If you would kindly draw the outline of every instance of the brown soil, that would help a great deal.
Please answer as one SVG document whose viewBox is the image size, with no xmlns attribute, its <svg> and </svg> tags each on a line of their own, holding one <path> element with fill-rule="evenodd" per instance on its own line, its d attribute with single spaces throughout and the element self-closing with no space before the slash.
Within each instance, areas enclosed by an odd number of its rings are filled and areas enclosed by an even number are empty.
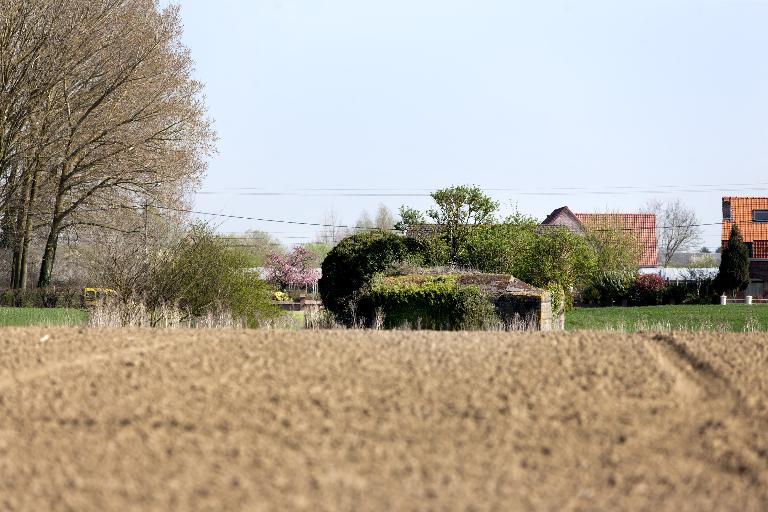
<svg viewBox="0 0 768 512">
<path fill-rule="evenodd" d="M 768 335 L 633 335 L 577 333 L 539 334 L 390 332 L 114 331 L 27 329 L 0 331 L 0 510 L 214 510 L 673 510 L 767 510 L 768 504 Z"/>
</svg>

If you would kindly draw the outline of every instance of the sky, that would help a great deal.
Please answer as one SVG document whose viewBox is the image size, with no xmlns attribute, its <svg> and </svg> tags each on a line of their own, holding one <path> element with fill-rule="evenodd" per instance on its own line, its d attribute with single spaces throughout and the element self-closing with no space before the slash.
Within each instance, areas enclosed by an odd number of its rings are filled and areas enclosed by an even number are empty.
<svg viewBox="0 0 768 512">
<path fill-rule="evenodd" d="M 638 211 L 651 199 L 682 199 L 704 224 L 720 222 L 722 195 L 768 195 L 768 0 L 573 0 L 180 0 L 185 42 L 196 63 L 196 77 L 205 83 L 207 102 L 218 136 L 218 153 L 211 158 L 207 176 L 193 203 L 195 210 L 255 218 L 322 223 L 332 210 L 341 224 L 354 224 L 363 208 L 373 213 L 380 203 L 395 211 L 403 203 L 423 210 L 430 206 L 429 191 L 456 184 L 477 184 L 502 204 L 502 215 L 517 210 L 541 219 L 563 204 L 577 212 Z M 255 229 L 271 232 L 286 244 L 312 241 L 320 228 L 251 220 L 217 218 L 218 228 L 226 233 Z M 703 245 L 719 247 L 720 226 L 705 226 Z"/>
</svg>

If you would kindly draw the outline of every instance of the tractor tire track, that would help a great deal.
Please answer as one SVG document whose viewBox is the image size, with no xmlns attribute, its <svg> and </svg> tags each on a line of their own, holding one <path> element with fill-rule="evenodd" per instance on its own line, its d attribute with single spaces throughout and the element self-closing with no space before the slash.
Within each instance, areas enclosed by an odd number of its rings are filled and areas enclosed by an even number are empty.
<svg viewBox="0 0 768 512">
<path fill-rule="evenodd" d="M 650 339 L 647 345 L 648 352 L 653 355 L 662 370 L 673 378 L 672 392 L 679 398 L 681 416 L 699 416 L 697 429 L 690 433 L 689 443 L 701 445 L 701 456 L 709 462 L 726 471 L 746 476 L 754 485 L 764 489 L 768 488 L 768 451 L 754 441 L 762 437 L 760 433 L 768 430 L 767 422 L 757 420 L 738 391 L 710 363 L 699 358 L 673 336 L 657 334 Z M 703 408 L 707 413 L 701 414 Z"/>
</svg>

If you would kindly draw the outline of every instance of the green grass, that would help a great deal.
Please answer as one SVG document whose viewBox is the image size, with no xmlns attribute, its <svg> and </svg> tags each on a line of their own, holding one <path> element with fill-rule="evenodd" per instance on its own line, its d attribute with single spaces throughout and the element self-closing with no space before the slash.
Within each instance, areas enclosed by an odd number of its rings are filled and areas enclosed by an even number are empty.
<svg viewBox="0 0 768 512">
<path fill-rule="evenodd" d="M 566 330 L 615 330 L 628 332 L 645 331 L 720 331 L 725 332 L 768 331 L 768 305 L 689 305 L 634 307 L 578 308 L 566 314 Z"/>
<path fill-rule="evenodd" d="M 88 315 L 87 311 L 75 309 L 53 308 L 18 308 L 0 307 L 0 327 L 11 326 L 78 326 L 85 325 L 88 319 Z"/>
</svg>

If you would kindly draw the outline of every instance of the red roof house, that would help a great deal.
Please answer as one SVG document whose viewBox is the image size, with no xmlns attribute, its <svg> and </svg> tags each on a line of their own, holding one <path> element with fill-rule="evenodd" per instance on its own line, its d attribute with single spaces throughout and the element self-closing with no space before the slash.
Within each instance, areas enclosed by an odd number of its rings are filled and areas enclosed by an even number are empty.
<svg viewBox="0 0 768 512">
<path fill-rule="evenodd" d="M 768 197 L 722 197 L 723 218 L 721 239 L 724 248 L 729 239 L 732 226 L 737 225 L 745 242 L 749 249 L 750 261 L 750 276 L 752 281 L 746 293 L 755 297 L 768 297 Z"/>
<path fill-rule="evenodd" d="M 567 207 L 562 207 L 553 211 L 541 224 L 547 226 L 563 226 L 577 233 L 583 233 L 587 230 L 618 229 L 632 233 L 637 241 L 638 246 L 641 252 L 640 267 L 658 267 L 656 228 L 656 218 L 654 213 L 602 213 L 598 214 L 586 213 L 574 213 Z"/>
</svg>

